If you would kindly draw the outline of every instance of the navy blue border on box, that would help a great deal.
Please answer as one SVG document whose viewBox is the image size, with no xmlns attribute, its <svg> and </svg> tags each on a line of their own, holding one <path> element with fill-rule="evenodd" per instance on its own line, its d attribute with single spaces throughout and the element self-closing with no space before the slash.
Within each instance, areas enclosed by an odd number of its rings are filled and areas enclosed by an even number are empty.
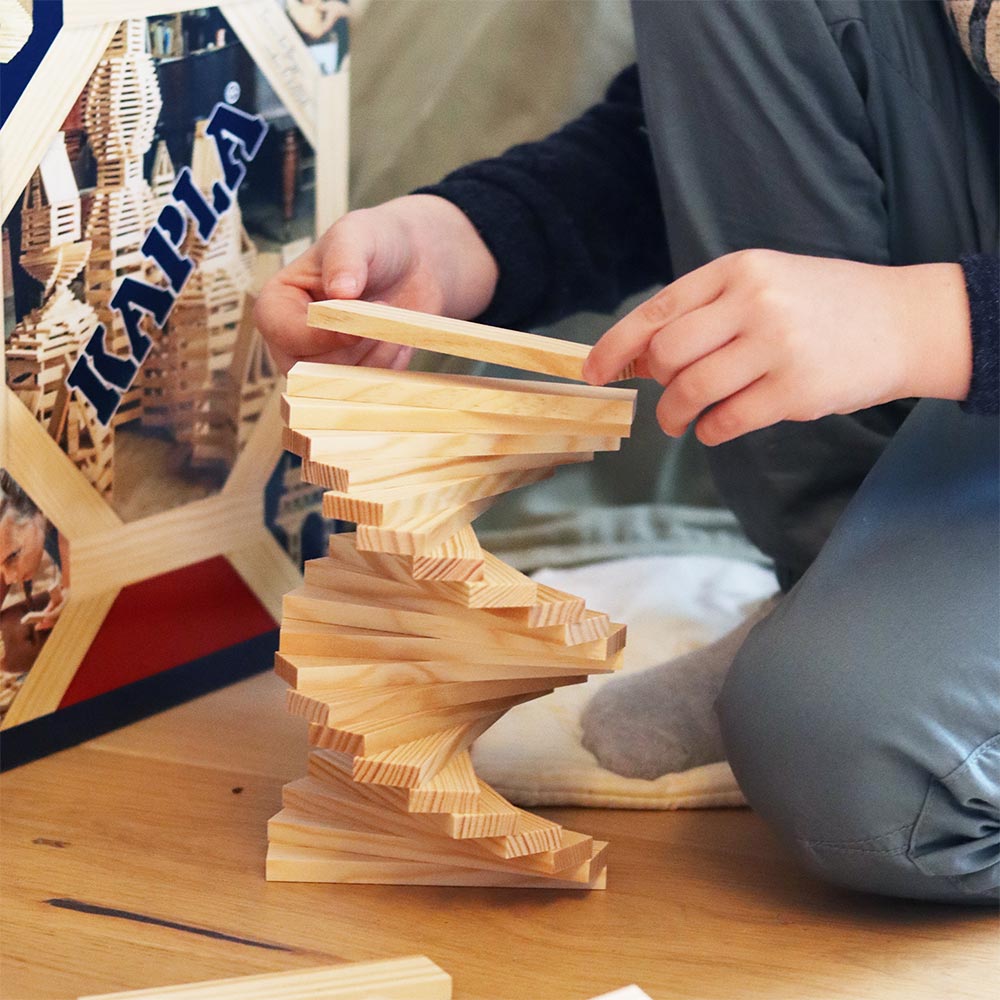
<svg viewBox="0 0 1000 1000">
<path fill-rule="evenodd" d="M 278 641 L 278 628 L 122 687 L 22 724 L 0 733 L 0 771 L 10 770 L 213 691 L 271 668 Z"/>
</svg>

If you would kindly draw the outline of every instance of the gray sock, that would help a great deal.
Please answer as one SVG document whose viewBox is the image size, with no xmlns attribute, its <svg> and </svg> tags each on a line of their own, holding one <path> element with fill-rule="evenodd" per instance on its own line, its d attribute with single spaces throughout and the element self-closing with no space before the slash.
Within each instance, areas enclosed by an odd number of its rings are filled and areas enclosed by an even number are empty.
<svg viewBox="0 0 1000 1000">
<path fill-rule="evenodd" d="M 767 599 L 747 619 L 712 644 L 636 674 L 617 678 L 603 686 L 587 705 L 581 717 L 583 746 L 596 757 L 601 766 L 622 776 L 649 779 L 725 759 L 720 732 L 713 706 L 727 673 L 748 632 L 774 608 L 778 598 Z"/>
</svg>

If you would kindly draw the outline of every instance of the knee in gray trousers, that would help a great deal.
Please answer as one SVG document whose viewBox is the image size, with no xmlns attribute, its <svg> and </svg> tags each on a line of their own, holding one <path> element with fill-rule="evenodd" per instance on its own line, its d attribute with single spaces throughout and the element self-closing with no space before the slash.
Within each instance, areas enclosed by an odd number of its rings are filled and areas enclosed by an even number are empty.
<svg viewBox="0 0 1000 1000">
<path fill-rule="evenodd" d="M 996 903 L 1000 872 L 1000 514 L 997 419 L 963 414 L 955 404 L 927 401 L 917 408 L 876 465 L 811 568 L 770 617 L 754 629 L 738 655 L 717 703 L 729 760 L 750 804 L 769 822 L 809 868 L 830 881 L 862 891 L 951 902 Z"/>
</svg>

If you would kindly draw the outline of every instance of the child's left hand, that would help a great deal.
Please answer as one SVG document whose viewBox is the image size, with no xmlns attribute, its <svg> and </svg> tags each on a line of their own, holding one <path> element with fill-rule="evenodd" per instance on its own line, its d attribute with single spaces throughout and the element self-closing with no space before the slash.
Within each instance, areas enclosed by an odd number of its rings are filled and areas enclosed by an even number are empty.
<svg viewBox="0 0 1000 1000">
<path fill-rule="evenodd" d="M 603 385 L 635 359 L 639 375 L 656 379 L 665 389 L 657 407 L 657 419 L 665 433 L 679 437 L 694 420 L 698 439 L 713 446 L 783 420 L 810 421 L 834 413 L 848 413 L 891 400 L 913 396 L 964 399 L 968 393 L 972 366 L 969 308 L 961 267 L 950 263 L 890 267 L 762 250 L 748 250 L 726 255 L 674 281 L 610 328 L 593 349 L 583 371 L 590 382 Z"/>
</svg>

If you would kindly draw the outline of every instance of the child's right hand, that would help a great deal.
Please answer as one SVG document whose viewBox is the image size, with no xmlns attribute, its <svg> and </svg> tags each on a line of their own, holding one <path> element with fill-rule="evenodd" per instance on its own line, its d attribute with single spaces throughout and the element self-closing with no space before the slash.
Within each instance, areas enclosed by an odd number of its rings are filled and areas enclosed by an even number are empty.
<svg viewBox="0 0 1000 1000">
<path fill-rule="evenodd" d="M 277 365 L 285 372 L 299 359 L 347 365 L 402 368 L 408 363 L 412 349 L 306 326 L 306 310 L 311 301 L 334 298 L 379 301 L 395 306 L 470 320 L 485 310 L 492 298 L 498 278 L 497 263 L 467 217 L 450 201 L 431 195 L 409 195 L 369 209 L 350 212 L 339 220 L 307 251 L 268 281 L 256 304 L 254 318 Z"/>
</svg>

